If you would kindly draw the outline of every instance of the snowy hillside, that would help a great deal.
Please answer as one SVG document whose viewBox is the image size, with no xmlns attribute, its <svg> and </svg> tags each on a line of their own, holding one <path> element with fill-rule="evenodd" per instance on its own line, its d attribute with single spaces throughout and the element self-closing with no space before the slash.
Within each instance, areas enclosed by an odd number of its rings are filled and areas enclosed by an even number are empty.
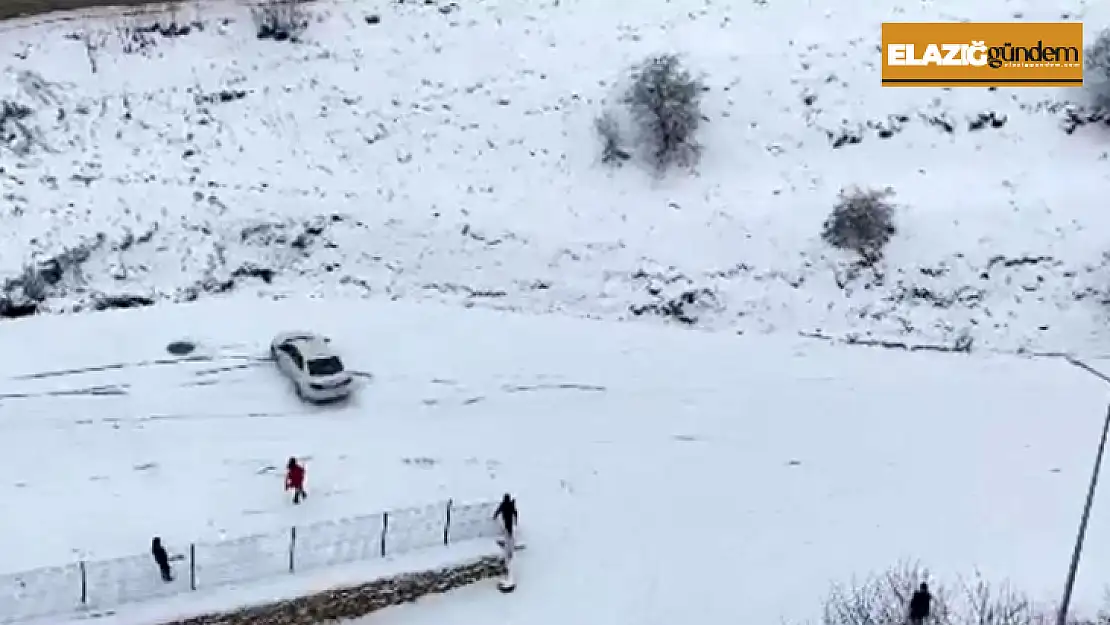
<svg viewBox="0 0 1110 625">
<path fill-rule="evenodd" d="M 22 286 L 52 310 L 114 304 L 104 296 L 185 300 L 231 289 L 270 296 L 311 290 L 319 294 L 438 300 L 499 308 L 619 319 L 641 315 L 695 318 L 704 327 L 879 338 L 918 344 L 1105 353 L 1106 226 L 1099 202 L 1107 185 L 1104 138 L 1096 128 L 1064 133 L 1061 107 L 1076 91 L 879 88 L 877 46 L 882 19 L 1083 19 L 1093 31 L 1110 22 L 1110 10 L 1081 2 L 838 2 L 707 2 L 695 5 L 657 0 L 432 3 L 319 1 L 302 44 L 258 40 L 247 9 L 219 1 L 130 17 L 46 17 L 0 24 L 8 112 L 0 158 L 0 271 L 15 297 L 6 314 L 19 314 Z M 592 122 L 613 100 L 630 65 L 660 51 L 678 51 L 706 81 L 704 156 L 695 173 L 656 180 L 636 165 L 614 170 L 602 165 Z M 841 187 L 857 185 L 895 189 L 899 230 L 879 271 L 851 275 L 849 256 L 828 250 L 817 234 Z M 38 275 L 23 268 L 62 256 Z M 995 123 L 971 123 L 992 112 Z"/>
<path fill-rule="evenodd" d="M 379 619 L 430 618 L 460 623 L 557 623 L 792 622 L 815 616 L 829 584 L 918 557 L 940 578 L 981 570 L 991 580 L 1008 579 L 1040 600 L 1058 598 L 1105 404 L 1105 383 L 1060 360 L 962 357 L 852 350 L 781 338 L 729 338 L 646 327 L 395 303 L 340 303 L 298 299 L 271 303 L 245 295 L 218 301 L 71 317 L 44 317 L 10 322 L 26 349 L 0 369 L 6 466 L 0 493 L 8 507 L 0 548 L 10 569 L 134 553 L 155 531 L 175 541 L 214 539 L 441 498 L 517 494 L 527 551 L 518 558 L 518 593 L 503 600 L 488 585 Z M 262 356 L 272 333 L 307 320 L 332 337 L 354 368 L 370 375 L 353 406 L 305 409 Z M 295 510 L 280 495 L 279 476 L 266 468 L 293 453 L 307 457 L 314 500 Z M 1093 554 L 1084 561 L 1077 591 L 1081 607 L 1099 603 L 1110 567 Z M 1104 497 L 1096 502 L 1086 553 L 1099 554 L 1110 548 L 1110 523 Z M 167 358 L 165 344 L 190 337 L 212 361 L 150 364 Z"/>
</svg>

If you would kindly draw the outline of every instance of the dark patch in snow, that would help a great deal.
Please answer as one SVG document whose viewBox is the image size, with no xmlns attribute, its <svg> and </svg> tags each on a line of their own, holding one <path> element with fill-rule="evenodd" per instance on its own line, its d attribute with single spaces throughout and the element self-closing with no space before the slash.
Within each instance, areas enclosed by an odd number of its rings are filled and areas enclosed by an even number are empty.
<svg viewBox="0 0 1110 625">
<path fill-rule="evenodd" d="M 35 133 L 26 122 L 34 113 L 33 109 L 20 103 L 8 100 L 0 100 L 0 146 L 9 150 L 18 155 L 27 155 L 35 141 Z"/>
<path fill-rule="evenodd" d="M 523 392 L 549 390 L 572 390 L 594 392 L 603 392 L 607 390 L 604 386 L 570 383 L 560 383 L 556 384 L 518 385 L 506 385 L 501 388 L 506 392 Z"/>
<path fill-rule="evenodd" d="M 890 139 L 902 132 L 908 124 L 913 121 L 913 116 L 902 113 L 888 114 L 882 118 L 871 119 L 861 124 L 852 124 L 845 119 L 840 128 L 824 131 L 833 149 L 838 149 L 847 146 L 861 144 L 869 132 L 879 139 Z M 977 131 L 989 128 L 996 129 L 1004 127 L 1008 120 L 1007 115 L 993 111 L 985 111 L 977 114 L 968 120 L 966 128 L 970 131 Z M 942 113 L 917 112 L 915 117 L 927 125 L 939 129 L 947 134 L 956 134 L 958 125 L 950 115 Z"/>
<path fill-rule="evenodd" d="M 261 267 L 249 263 L 241 266 L 233 271 L 231 275 L 235 278 L 257 278 L 261 280 L 266 284 L 271 284 L 276 272 L 272 269 Z"/>
<path fill-rule="evenodd" d="M 166 347 L 167 352 L 176 356 L 185 356 L 190 354 L 195 351 L 197 347 L 194 342 L 186 340 L 177 340 L 169 343 Z"/>
<path fill-rule="evenodd" d="M 979 114 L 968 122 L 968 130 L 975 131 L 983 129 L 987 127 L 996 128 L 1000 128 L 1005 125 L 1008 120 L 1007 115 L 990 111 Z"/>
<path fill-rule="evenodd" d="M 196 105 L 228 103 L 246 98 L 249 92 L 244 90 L 223 89 L 219 91 L 211 93 L 196 93 L 194 96 L 194 101 Z"/>
<path fill-rule="evenodd" d="M 145 307 L 153 305 L 156 301 L 152 298 L 147 296 L 124 294 L 119 295 L 97 295 L 92 297 L 91 307 L 96 311 L 101 311 L 119 309 L 128 309 Z"/>
<path fill-rule="evenodd" d="M 1090 107 L 1072 104 L 1063 109 L 1063 119 L 1061 123 L 1061 128 L 1066 134 L 1070 135 L 1080 128 L 1089 125 L 1095 125 L 1110 126 L 1110 110 L 1103 107 Z"/>
<path fill-rule="evenodd" d="M 652 300 L 647 303 L 629 305 L 629 311 L 635 316 L 655 316 L 676 321 L 685 325 L 696 325 L 699 320 L 698 312 L 720 310 L 721 307 L 715 292 L 708 288 L 694 286 L 693 280 L 678 272 L 672 271 L 651 273 L 644 270 L 636 270 L 630 277 L 634 285 L 640 286 Z"/>
</svg>

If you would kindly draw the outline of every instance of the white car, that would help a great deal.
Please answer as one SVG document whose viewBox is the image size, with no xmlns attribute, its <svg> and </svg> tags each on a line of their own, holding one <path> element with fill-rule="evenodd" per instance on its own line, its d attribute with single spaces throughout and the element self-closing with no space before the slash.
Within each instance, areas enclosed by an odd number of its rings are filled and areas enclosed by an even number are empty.
<svg viewBox="0 0 1110 625">
<path fill-rule="evenodd" d="M 290 379 L 298 396 L 302 399 L 315 402 L 338 400 L 349 397 L 353 386 L 353 375 L 346 370 L 342 361 L 331 348 L 328 339 L 309 332 L 289 332 L 276 335 L 271 344 L 271 354 L 275 361 L 279 370 Z"/>
</svg>

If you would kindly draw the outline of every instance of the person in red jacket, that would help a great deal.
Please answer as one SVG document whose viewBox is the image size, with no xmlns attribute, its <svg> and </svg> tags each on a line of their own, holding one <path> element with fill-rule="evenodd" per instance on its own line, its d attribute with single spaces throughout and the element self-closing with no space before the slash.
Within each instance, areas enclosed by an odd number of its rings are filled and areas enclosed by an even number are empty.
<svg viewBox="0 0 1110 625">
<path fill-rule="evenodd" d="M 287 464 L 287 470 L 285 484 L 285 490 L 293 489 L 293 504 L 299 504 L 301 500 L 307 497 L 304 487 L 305 471 L 304 467 L 297 463 L 296 459 L 291 457 Z"/>
</svg>

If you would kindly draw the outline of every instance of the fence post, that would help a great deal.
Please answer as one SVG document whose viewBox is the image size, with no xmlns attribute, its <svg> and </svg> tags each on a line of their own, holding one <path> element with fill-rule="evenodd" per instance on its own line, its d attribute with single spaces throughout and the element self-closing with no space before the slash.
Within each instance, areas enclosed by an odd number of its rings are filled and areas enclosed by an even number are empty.
<svg viewBox="0 0 1110 625">
<path fill-rule="evenodd" d="M 195 543 L 191 543 L 189 549 L 190 580 L 190 589 L 194 591 L 197 589 L 196 570 L 196 562 Z"/>
<path fill-rule="evenodd" d="M 290 532 L 289 559 L 289 573 L 295 573 L 295 555 L 296 533 L 296 527 L 292 525 Z"/>
<path fill-rule="evenodd" d="M 380 554 L 383 558 L 386 554 L 386 536 L 388 531 L 389 519 L 389 512 L 383 512 L 382 523 L 382 528 L 380 540 Z"/>
<path fill-rule="evenodd" d="M 443 533 L 443 543 L 445 546 L 449 544 L 449 535 L 451 524 L 451 516 L 453 504 L 453 499 L 448 499 L 446 507 L 445 523 Z"/>
<path fill-rule="evenodd" d="M 87 604 L 87 583 L 86 564 L 83 560 L 79 562 L 80 573 L 81 581 L 80 579 L 81 593 L 81 604 L 83 605 Z"/>
</svg>

